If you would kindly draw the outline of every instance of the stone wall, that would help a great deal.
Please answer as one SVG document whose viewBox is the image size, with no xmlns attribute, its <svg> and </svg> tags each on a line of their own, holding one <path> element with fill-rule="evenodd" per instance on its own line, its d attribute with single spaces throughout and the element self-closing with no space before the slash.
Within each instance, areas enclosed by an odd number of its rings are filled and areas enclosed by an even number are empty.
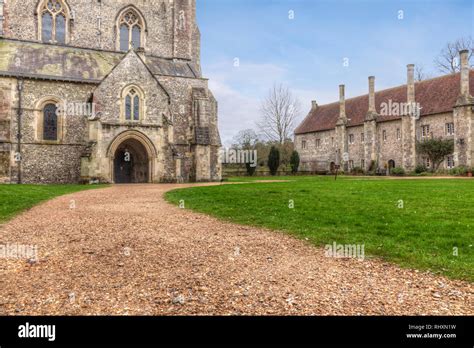
<svg viewBox="0 0 474 348">
<path fill-rule="evenodd" d="M 169 100 L 167 92 L 150 72 L 135 52 L 131 51 L 127 55 L 113 70 L 99 86 L 94 91 L 94 101 L 96 105 L 96 110 L 100 115 L 101 122 L 125 122 L 124 105 L 123 93 L 128 86 L 136 86 L 136 93 L 142 93 L 141 97 L 142 103 L 141 107 L 143 111 L 139 123 L 157 126 L 162 126 L 162 114 L 169 114 L 168 103 Z"/>
<path fill-rule="evenodd" d="M 104 0 L 100 1 L 82 0 L 66 0 L 71 11 L 70 38 L 68 44 L 75 46 L 95 49 L 110 50 L 117 50 L 117 32 L 116 23 L 119 12 L 125 7 L 133 3 L 145 19 L 147 30 L 145 34 L 145 49 L 148 54 L 164 57 L 189 59 L 199 64 L 199 49 L 195 47 L 199 44 L 199 31 L 196 25 L 195 16 L 195 0 L 138 0 L 131 2 L 127 0 Z M 31 41 L 38 41 L 38 18 L 37 9 L 38 1 L 9 0 L 5 5 L 6 18 L 5 37 Z"/>
<path fill-rule="evenodd" d="M 300 156 L 301 170 L 309 171 L 330 170 L 330 163 L 336 161 L 335 150 L 336 152 L 335 135 L 335 131 L 332 130 L 315 133 L 310 133 L 302 135 L 297 135 L 295 139 L 295 143 Z M 306 149 L 301 148 L 304 140 L 306 143 Z M 319 139 L 319 147 L 316 145 Z"/>
<path fill-rule="evenodd" d="M 453 123 L 453 113 L 446 113 L 442 114 L 423 117 L 416 121 L 416 142 L 423 141 L 422 132 L 422 126 L 430 126 L 430 137 L 439 138 L 450 139 L 454 139 L 454 136 L 448 136 L 446 133 L 446 123 Z M 422 155 L 417 154 L 416 158 L 417 164 L 424 164 L 424 159 Z M 445 162 L 439 167 L 447 169 L 447 163 Z M 463 129 L 460 130 L 454 129 L 459 132 L 456 133 L 461 134 Z M 459 160 L 456 164 L 456 166 L 459 165 Z"/>
<path fill-rule="evenodd" d="M 94 85 L 67 83 L 59 83 L 44 81 L 24 80 L 22 92 L 21 143 L 21 158 L 22 179 L 24 183 L 63 183 L 78 182 L 80 173 L 80 156 L 86 144 L 86 134 L 87 120 L 83 116 L 62 114 L 62 125 L 60 133 L 62 135 L 58 141 L 53 143 L 42 140 L 38 130 L 40 114 L 42 110 L 38 108 L 41 101 L 56 100 L 71 103 L 84 103 L 89 101 Z M 10 141 L 13 147 L 12 156 L 12 183 L 17 181 L 17 164 L 13 161 L 16 150 L 16 136 L 18 127 L 17 118 L 12 116 Z M 18 95 L 16 91 L 13 103 L 18 103 Z"/>
<path fill-rule="evenodd" d="M 399 120 L 376 123 L 375 154 L 374 160 L 378 163 L 378 169 L 383 170 L 390 160 L 394 161 L 395 165 L 410 170 L 415 169 L 410 164 L 409 168 L 404 161 L 404 132 L 409 132 L 405 136 L 409 139 L 408 143 L 414 145 L 418 141 L 422 140 L 422 126 L 430 125 L 430 136 L 437 138 L 453 139 L 458 143 L 460 138 L 466 138 L 464 147 L 468 147 L 468 139 L 469 130 L 474 125 L 472 113 L 466 118 L 464 112 L 469 112 L 469 108 L 455 108 L 454 111 L 435 115 L 424 116 L 414 122 L 415 127 L 414 132 L 409 128 L 405 129 L 406 124 L 405 120 Z M 296 149 L 300 153 L 301 163 L 309 163 L 317 161 L 334 161 L 335 147 L 328 146 L 335 134 L 334 130 L 297 135 L 295 136 Z M 362 166 L 361 160 L 365 158 L 365 170 L 369 169 L 371 158 L 366 156 L 367 152 L 366 147 L 371 146 L 371 141 L 367 126 L 356 126 L 345 128 L 349 157 L 356 167 Z M 469 165 L 465 154 L 467 149 L 458 152 L 458 158 L 454 166 Z M 455 135 L 446 135 L 446 124 L 455 122 Z M 417 154 L 412 163 L 411 158 L 408 163 L 423 164 L 423 157 Z M 349 144 L 350 134 L 354 135 L 354 144 Z M 320 139 L 320 148 L 316 149 L 316 139 Z M 446 160 L 440 168 L 448 169 Z M 361 142 L 361 133 L 364 133 L 364 143 Z M 306 150 L 302 146 L 302 141 L 306 141 Z M 384 130 L 387 134 L 384 141 Z M 460 148 L 459 143 L 455 147 Z M 400 133 L 400 138 L 396 137 Z"/>
<path fill-rule="evenodd" d="M 151 178 L 153 182 L 184 180 L 221 180 L 221 165 L 218 161 L 218 151 L 220 143 L 217 121 L 217 102 L 208 88 L 208 80 L 201 78 L 200 63 L 200 34 L 195 21 L 196 13 L 195 0 L 137 0 L 132 5 L 144 19 L 146 26 L 144 48 L 129 52 L 125 57 L 105 78 L 101 83 L 76 83 L 53 80 L 35 80 L 25 79 L 22 94 L 22 157 L 21 166 L 14 161 L 17 127 L 15 106 L 18 101 L 15 79 L 0 78 L 0 180 L 15 180 L 21 169 L 24 182 L 53 183 L 75 182 L 96 178 L 109 182 L 113 180 L 113 155 L 110 150 L 116 145 L 116 139 L 133 139 L 142 142 L 152 155 L 150 159 Z M 124 0 L 66 0 L 71 18 L 67 45 L 99 50 L 117 50 L 117 17 L 122 10 L 132 3 Z M 0 0 L 0 8 L 5 16 L 5 37 L 28 41 L 39 41 L 39 29 L 37 7 L 40 2 L 8 0 L 3 8 Z M 42 141 L 42 111 L 46 101 L 63 105 L 92 103 L 96 115 L 72 115 L 67 112 L 60 115 L 58 125 L 59 140 L 55 141 Z M 182 65 L 189 64 L 197 78 L 179 76 L 181 72 L 169 69 L 154 77 L 149 67 L 144 64 L 152 55 L 177 60 Z M 142 98 L 140 104 L 141 116 L 139 121 L 126 120 L 124 116 L 124 90 L 134 85 Z M 73 64 L 66 59 L 65 64 Z"/>
<path fill-rule="evenodd" d="M 402 150 L 401 127 L 401 121 L 397 120 L 395 121 L 383 122 L 378 124 L 377 129 L 377 142 L 378 164 L 380 169 L 384 168 L 389 165 L 388 161 L 394 161 L 396 166 L 402 166 Z M 397 138 L 397 130 L 400 130 L 400 139 Z M 383 137 L 384 131 L 386 132 L 386 141 Z"/>
<path fill-rule="evenodd" d="M 348 149 L 349 156 L 349 160 L 352 161 L 354 167 L 363 167 L 360 160 L 364 159 L 364 147 L 365 139 L 363 143 L 361 138 L 361 134 L 364 133 L 364 126 L 356 126 L 347 128 Z M 350 138 L 352 134 L 354 139 L 352 145 L 350 142 Z"/>
</svg>

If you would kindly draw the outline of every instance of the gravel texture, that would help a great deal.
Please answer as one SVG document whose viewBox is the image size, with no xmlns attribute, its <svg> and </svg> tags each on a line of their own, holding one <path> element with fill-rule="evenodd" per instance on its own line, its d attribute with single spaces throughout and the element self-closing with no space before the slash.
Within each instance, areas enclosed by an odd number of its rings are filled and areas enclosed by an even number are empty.
<svg viewBox="0 0 474 348">
<path fill-rule="evenodd" d="M 0 315 L 474 315 L 474 284 L 450 280 L 429 273 L 403 269 L 379 260 L 344 260 L 324 257 L 324 250 L 281 233 L 222 222 L 213 218 L 174 207 L 163 200 L 162 196 L 165 191 L 187 185 L 129 185 L 82 192 L 60 197 L 36 207 L 12 220 L 0 228 L 0 243 L 38 245 L 39 261 L 0 259 Z"/>
</svg>

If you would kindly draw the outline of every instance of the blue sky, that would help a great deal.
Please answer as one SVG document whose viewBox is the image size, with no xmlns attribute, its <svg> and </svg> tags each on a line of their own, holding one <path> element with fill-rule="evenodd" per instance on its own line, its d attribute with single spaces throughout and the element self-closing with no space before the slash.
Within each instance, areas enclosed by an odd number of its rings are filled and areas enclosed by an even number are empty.
<svg viewBox="0 0 474 348">
<path fill-rule="evenodd" d="M 210 86 L 219 102 L 220 129 L 223 142 L 227 145 L 240 129 L 254 128 L 259 116 L 259 106 L 273 84 L 282 83 L 289 86 L 302 103 L 302 119 L 310 108 L 310 101 L 314 99 L 323 104 L 338 100 L 338 84 L 345 84 L 347 97 L 356 96 L 367 92 L 367 77 L 375 74 L 377 90 L 404 84 L 406 80 L 406 65 L 412 63 L 423 65 L 424 69 L 433 76 L 439 75 L 432 61 L 446 43 L 461 37 L 474 36 L 474 0 L 405 0 L 197 0 L 198 21 L 202 37 L 202 64 L 204 76 L 210 79 Z M 236 68 L 233 63 L 237 57 L 240 65 Z M 295 19 L 289 19 L 291 10 Z M 349 63 L 346 68 L 343 64 L 345 60 Z"/>
</svg>

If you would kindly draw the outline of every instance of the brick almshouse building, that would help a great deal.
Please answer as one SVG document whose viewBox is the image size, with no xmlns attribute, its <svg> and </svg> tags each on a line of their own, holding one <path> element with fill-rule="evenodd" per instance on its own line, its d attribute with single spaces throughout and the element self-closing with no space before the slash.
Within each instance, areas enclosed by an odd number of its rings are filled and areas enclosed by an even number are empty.
<svg viewBox="0 0 474 348">
<path fill-rule="evenodd" d="M 375 77 L 369 77 L 369 94 L 345 100 L 345 87 L 340 85 L 340 102 L 320 106 L 314 101 L 310 113 L 295 131 L 296 150 L 300 153 L 303 171 L 329 171 L 337 164 L 347 171 L 359 166 L 366 171 L 370 168 L 383 172 L 395 167 L 402 167 L 409 172 L 419 164 L 430 166 L 429 160 L 416 153 L 416 142 L 428 137 L 455 139 L 455 151 L 453 155 L 446 158 L 443 168 L 447 169 L 461 166 L 474 167 L 474 99 L 469 93 L 474 90 L 474 71 L 470 69 L 468 59 L 469 51 L 461 51 L 461 72 L 415 83 L 414 74 L 414 65 L 408 65 L 408 81 L 406 85 L 375 92 Z M 399 112 L 407 105 L 415 105 L 419 108 L 406 109 L 405 113 Z M 348 162 L 344 161 L 344 154 L 348 155 Z"/>
</svg>

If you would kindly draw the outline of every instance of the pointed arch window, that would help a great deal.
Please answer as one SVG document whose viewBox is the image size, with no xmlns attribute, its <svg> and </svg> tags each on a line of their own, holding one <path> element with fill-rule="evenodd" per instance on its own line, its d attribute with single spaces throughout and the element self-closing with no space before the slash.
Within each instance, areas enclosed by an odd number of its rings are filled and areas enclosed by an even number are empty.
<svg viewBox="0 0 474 348">
<path fill-rule="evenodd" d="M 141 117 L 140 117 L 142 109 L 141 102 L 141 93 L 136 89 L 132 87 L 125 94 L 124 102 L 125 104 L 125 121 L 139 121 Z"/>
<path fill-rule="evenodd" d="M 52 141 L 58 141 L 58 112 L 56 104 L 50 104 L 45 105 L 43 109 L 43 140 Z"/>
<path fill-rule="evenodd" d="M 38 13 L 40 18 L 39 23 L 39 28 L 40 40 L 44 42 L 51 42 L 55 43 L 66 44 L 68 32 L 69 14 L 68 8 L 64 0 L 46 0 L 41 2 L 38 9 Z"/>
<path fill-rule="evenodd" d="M 124 10 L 120 17 L 118 22 L 119 42 L 119 49 L 122 51 L 127 51 L 132 48 L 137 49 L 143 47 L 144 35 L 144 22 L 142 18 L 138 12 L 131 8 Z"/>
</svg>

